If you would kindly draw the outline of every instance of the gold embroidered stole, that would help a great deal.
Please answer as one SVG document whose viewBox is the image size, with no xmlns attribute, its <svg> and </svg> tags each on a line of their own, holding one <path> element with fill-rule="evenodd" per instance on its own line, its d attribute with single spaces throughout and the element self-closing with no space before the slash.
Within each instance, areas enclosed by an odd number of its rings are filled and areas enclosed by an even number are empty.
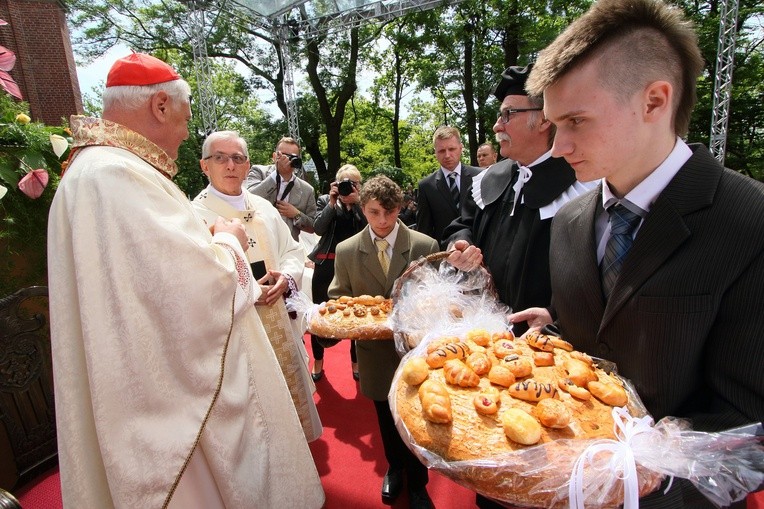
<svg viewBox="0 0 764 509">
<path fill-rule="evenodd" d="M 62 172 L 62 177 L 66 168 L 73 161 L 80 149 L 89 146 L 107 146 L 119 148 L 130 151 L 161 172 L 170 179 L 174 177 L 178 170 L 174 160 L 169 156 L 157 145 L 140 134 L 116 123 L 99 118 L 74 115 L 70 117 L 70 127 L 72 132 L 73 144 L 69 157 Z"/>
<path fill-rule="evenodd" d="M 264 304 L 255 306 L 259 315 L 277 358 L 288 387 L 307 440 L 311 441 L 315 438 L 309 405 L 312 401 L 312 395 L 305 381 L 307 367 L 297 346 L 293 330 L 290 325 L 290 319 L 283 298 L 279 298 L 275 303 L 269 306 Z M 279 270 L 269 238 L 268 232 L 264 222 L 259 216 L 253 215 L 251 222 L 267 270 Z"/>
</svg>

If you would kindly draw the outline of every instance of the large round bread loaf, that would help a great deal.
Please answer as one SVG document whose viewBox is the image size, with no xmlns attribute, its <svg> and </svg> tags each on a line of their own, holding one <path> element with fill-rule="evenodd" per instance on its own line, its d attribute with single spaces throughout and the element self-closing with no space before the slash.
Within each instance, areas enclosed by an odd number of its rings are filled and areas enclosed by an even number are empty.
<svg viewBox="0 0 764 509">
<path fill-rule="evenodd" d="M 379 296 L 362 295 L 358 297 L 351 297 L 345 296 L 330 300 L 319 305 L 308 321 L 308 331 L 320 337 L 338 339 L 369 340 L 388 340 L 393 339 L 393 332 L 387 325 L 388 317 L 392 310 L 392 300 Z"/>
<path fill-rule="evenodd" d="M 417 386 L 412 386 L 396 375 L 393 404 L 399 428 L 429 464 L 460 483 L 489 497 L 516 505 L 539 507 L 566 506 L 567 500 L 555 500 L 556 491 L 570 476 L 573 464 L 588 443 L 587 439 L 614 439 L 613 406 L 602 402 L 586 390 L 587 380 L 595 381 L 621 395 L 624 384 L 621 379 L 596 367 L 586 355 L 574 351 L 564 341 L 542 337 L 532 338 L 533 348 L 523 339 L 500 338 L 486 342 L 481 346 L 470 340 L 464 342 L 469 350 L 486 352 L 493 366 L 511 364 L 514 370 L 520 361 L 532 364 L 532 374 L 517 379 L 508 389 L 492 383 L 484 373 L 476 387 L 460 387 L 448 383 L 442 368 L 435 367 L 439 362 L 419 348 L 411 355 L 428 358 L 429 370 L 427 379 L 446 385 L 450 397 L 452 422 L 445 424 L 432 423 L 425 418 Z M 509 409 L 518 409 L 537 419 L 541 412 L 537 402 L 523 399 L 551 398 L 563 403 L 544 405 L 571 414 L 567 426 L 557 428 L 541 425 L 541 437 L 537 445 L 522 445 L 508 438 L 504 425 Z M 498 411 L 494 414 L 483 414 L 476 411 L 476 394 L 495 394 L 498 388 Z M 661 477 L 638 466 L 641 496 L 657 489 Z M 631 395 L 626 406 L 634 417 L 643 416 L 644 410 L 636 396 Z M 619 506 L 624 499 L 619 485 L 602 506 Z M 556 465 L 551 476 L 548 467 L 542 475 L 533 472 L 538 468 Z M 555 419 L 543 419 L 551 425 L 558 425 Z M 575 385 L 569 380 L 572 375 L 580 385 Z M 436 351 L 435 344 L 430 343 L 429 350 Z M 525 398 L 512 397 L 511 392 Z M 405 368 L 405 361 L 399 371 Z"/>
</svg>

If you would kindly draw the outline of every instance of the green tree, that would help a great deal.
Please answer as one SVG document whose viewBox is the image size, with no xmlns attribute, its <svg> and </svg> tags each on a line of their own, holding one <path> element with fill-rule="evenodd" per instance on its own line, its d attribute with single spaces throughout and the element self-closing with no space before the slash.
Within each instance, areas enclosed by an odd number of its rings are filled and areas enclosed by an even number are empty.
<svg viewBox="0 0 764 509">
<path fill-rule="evenodd" d="M 429 19 L 435 19 L 432 12 L 414 14 L 394 21 L 384 28 L 380 38 L 369 52 L 369 64 L 376 74 L 371 90 L 373 103 L 376 107 L 376 113 L 389 123 L 392 139 L 393 163 L 394 167 L 402 167 L 401 142 L 407 138 L 408 132 L 401 130 L 403 102 L 405 95 L 412 91 L 412 83 L 416 77 L 415 68 L 418 53 L 426 43 L 421 25 Z"/>
<path fill-rule="evenodd" d="M 429 91 L 436 99 L 436 107 L 439 114 L 438 124 L 450 124 L 459 128 L 466 135 L 471 164 L 475 164 L 477 147 L 492 135 L 492 127 L 496 119 L 497 106 L 492 97 L 492 91 L 502 71 L 510 65 L 523 65 L 534 60 L 537 53 L 550 42 L 571 21 L 590 5 L 590 0 L 535 2 L 525 0 L 465 0 L 453 6 L 447 6 L 435 11 L 437 18 L 423 27 L 424 39 L 431 43 L 420 48 L 414 65 L 419 89 Z"/>
<path fill-rule="evenodd" d="M 404 180 L 415 183 L 422 175 L 423 167 L 425 172 L 432 167 L 432 151 L 425 143 L 408 144 L 411 139 L 421 140 L 429 138 L 431 132 L 405 120 L 400 121 L 399 130 L 404 141 L 400 162 L 395 164 L 395 155 L 389 127 L 390 110 L 382 108 L 375 102 L 360 98 L 355 100 L 342 128 L 343 138 L 342 162 L 356 165 L 364 175 L 374 173 L 377 168 L 398 168 L 402 174 L 407 176 Z"/>
<path fill-rule="evenodd" d="M 302 133 L 304 146 L 316 163 L 320 173 L 336 171 L 339 166 L 340 142 L 339 133 L 347 103 L 355 94 L 359 47 L 372 41 L 378 28 L 371 24 L 343 31 L 330 31 L 327 25 L 332 20 L 320 21 L 304 33 L 288 33 L 285 38 L 275 31 L 272 20 L 246 15 L 241 9 L 230 8 L 208 13 L 209 21 L 206 34 L 208 56 L 234 60 L 248 69 L 252 87 L 271 91 L 279 109 L 286 116 L 287 107 L 283 93 L 284 69 L 283 41 L 288 41 L 295 69 L 305 69 L 321 122 L 321 133 L 326 139 L 326 167 L 322 168 L 323 155 L 315 152 L 318 141 L 317 133 L 311 128 Z M 184 2 L 122 0 L 108 1 L 70 0 L 70 19 L 79 36 L 75 38 L 75 46 L 87 58 L 95 57 L 120 41 L 137 50 L 156 53 L 174 50 L 191 58 L 192 52 L 188 10 Z M 290 20 L 297 28 L 306 19 L 302 18 Z M 284 130 L 268 144 L 273 146 Z"/>
<path fill-rule="evenodd" d="M 739 6 L 737 43 L 735 52 L 731 102 L 726 144 L 725 165 L 733 169 L 759 180 L 764 180 L 764 101 L 764 90 L 761 78 L 764 74 L 764 34 L 761 30 L 764 8 L 762 0 L 742 0 Z M 702 53 L 706 61 L 705 74 L 699 79 L 697 88 L 698 102 L 693 112 L 687 139 L 709 145 L 712 115 L 720 21 L 718 0 L 699 2 L 675 1 L 694 23 Z"/>
</svg>

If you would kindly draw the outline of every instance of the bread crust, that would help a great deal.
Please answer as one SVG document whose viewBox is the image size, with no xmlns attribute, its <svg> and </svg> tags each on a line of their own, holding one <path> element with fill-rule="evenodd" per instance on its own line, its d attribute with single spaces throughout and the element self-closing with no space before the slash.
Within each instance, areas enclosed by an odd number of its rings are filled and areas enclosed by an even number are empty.
<svg viewBox="0 0 764 509">
<path fill-rule="evenodd" d="M 358 297 L 343 296 L 336 299 L 331 299 L 319 305 L 316 311 L 310 318 L 308 325 L 308 331 L 321 337 L 337 339 L 370 340 L 388 340 L 393 339 L 393 332 L 387 325 L 387 320 L 392 310 L 392 300 L 379 296 L 362 295 Z"/>
<path fill-rule="evenodd" d="M 538 444 L 545 449 L 549 462 L 560 462 L 570 470 L 572 450 L 567 439 L 614 439 L 612 407 L 594 396 L 583 400 L 572 395 L 562 387 L 584 390 L 568 380 L 570 360 L 575 360 L 576 374 L 612 388 L 623 390 L 623 380 L 581 360 L 581 354 L 567 351 L 566 343 L 558 343 L 565 348 L 553 347 L 554 365 L 537 367 L 532 361 L 535 350 L 519 337 L 514 342 L 515 354 L 532 365 L 531 375 L 516 380 L 510 388 L 524 381 L 530 393 L 542 386 L 554 403 L 545 403 L 540 410 L 537 402 L 512 397 L 511 391 L 490 381 L 488 375 L 480 376 L 476 387 L 459 387 L 448 383 L 442 368 L 430 368 L 428 381 L 440 382 L 449 394 L 452 420 L 446 424 L 435 424 L 424 418 L 416 386 L 410 386 L 398 377 L 395 387 L 395 411 L 414 443 L 446 462 L 461 462 L 458 472 L 444 472 L 464 485 L 492 498 L 517 505 L 537 507 L 563 507 L 567 501 L 555 501 L 552 490 L 535 490 L 536 485 L 546 480 L 525 472 L 542 465 L 503 464 L 506 455 L 533 447 L 515 442 L 506 435 L 509 409 L 537 421 L 542 416 Z M 640 497 L 655 490 L 660 484 L 661 476 L 638 467 L 640 478 Z M 485 351 L 494 366 L 508 366 L 504 359 L 498 359 L 489 344 Z M 629 400 L 626 404 L 632 415 L 641 416 L 640 406 Z M 495 407 L 483 401 L 487 393 L 495 394 L 498 389 Z M 504 458 L 498 466 L 485 461 L 471 463 L 470 460 L 485 460 L 498 457 Z M 617 506 L 623 502 L 620 491 L 615 498 L 604 506 Z M 531 433 L 520 437 L 527 441 L 534 437 Z M 582 372 L 582 364 L 591 370 L 591 374 Z M 491 408 L 488 412 L 481 411 L 480 405 Z"/>
</svg>

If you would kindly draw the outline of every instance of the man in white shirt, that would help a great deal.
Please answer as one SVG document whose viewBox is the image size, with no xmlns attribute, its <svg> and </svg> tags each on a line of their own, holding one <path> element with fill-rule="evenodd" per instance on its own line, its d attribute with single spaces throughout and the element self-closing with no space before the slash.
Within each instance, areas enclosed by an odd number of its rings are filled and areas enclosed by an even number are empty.
<svg viewBox="0 0 764 509">
<path fill-rule="evenodd" d="M 361 208 L 369 224 L 361 231 L 337 245 L 334 278 L 328 290 L 328 297 L 371 295 L 389 296 L 395 281 L 413 261 L 437 251 L 437 243 L 427 236 L 406 227 L 397 217 L 404 197 L 400 187 L 385 176 L 377 176 L 366 182 L 361 189 L 360 198 Z M 392 339 L 356 342 L 361 392 L 374 401 L 382 442 L 389 468 L 383 479 L 381 492 L 382 502 L 389 504 L 399 496 L 405 477 L 409 492 L 409 508 L 414 509 L 432 509 L 432 503 L 426 489 L 428 478 L 427 469 L 406 446 L 396 428 L 387 398 L 393 378 L 400 361 Z"/>
<path fill-rule="evenodd" d="M 295 174 L 295 170 L 301 167 L 300 147 L 295 139 L 288 137 L 283 137 L 278 143 L 272 157 L 276 170 L 272 172 L 259 183 L 249 188 L 250 192 L 264 198 L 275 206 L 285 223 L 289 226 L 293 238 L 297 241 L 301 230 L 312 234 L 314 230 L 313 224 L 317 213 L 316 199 L 313 188 L 309 183 L 301 179 Z"/>
</svg>

